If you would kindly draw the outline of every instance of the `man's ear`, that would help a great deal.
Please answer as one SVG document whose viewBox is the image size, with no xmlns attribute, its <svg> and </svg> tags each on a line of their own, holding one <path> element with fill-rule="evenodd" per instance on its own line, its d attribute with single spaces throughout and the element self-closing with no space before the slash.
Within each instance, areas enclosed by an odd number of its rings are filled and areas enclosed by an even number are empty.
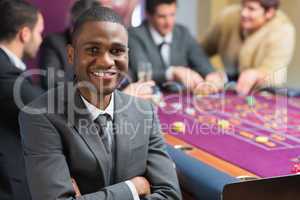
<svg viewBox="0 0 300 200">
<path fill-rule="evenodd" d="M 69 64 L 73 65 L 74 63 L 74 52 L 75 54 L 73 46 L 70 44 L 68 44 L 67 47 L 67 59 Z"/>
<path fill-rule="evenodd" d="M 26 26 L 22 27 L 19 31 L 19 38 L 22 43 L 27 43 L 31 40 L 32 34 L 32 32 L 30 28 Z"/>
<path fill-rule="evenodd" d="M 265 15 L 267 19 L 267 20 L 271 20 L 275 15 L 276 13 L 276 9 L 272 8 L 270 8 L 270 9 L 266 11 Z"/>
</svg>

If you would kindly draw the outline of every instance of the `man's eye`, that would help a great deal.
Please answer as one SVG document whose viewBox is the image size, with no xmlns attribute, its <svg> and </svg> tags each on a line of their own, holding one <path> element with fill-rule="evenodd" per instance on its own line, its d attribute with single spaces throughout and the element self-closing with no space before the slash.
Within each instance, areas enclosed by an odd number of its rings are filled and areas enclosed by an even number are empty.
<svg viewBox="0 0 300 200">
<path fill-rule="evenodd" d="M 91 48 L 87 48 L 88 53 L 92 54 L 93 55 L 100 53 L 99 52 L 99 48 L 95 47 L 89 47 Z"/>
<path fill-rule="evenodd" d="M 111 54 L 118 56 L 122 55 L 127 51 L 123 49 L 111 49 L 110 53 L 111 51 Z"/>
</svg>

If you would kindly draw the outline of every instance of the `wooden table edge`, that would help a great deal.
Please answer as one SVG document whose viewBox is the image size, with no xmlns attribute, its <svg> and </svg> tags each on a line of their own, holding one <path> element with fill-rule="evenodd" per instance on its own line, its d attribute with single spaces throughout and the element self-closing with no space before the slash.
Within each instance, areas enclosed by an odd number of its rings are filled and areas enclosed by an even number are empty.
<svg viewBox="0 0 300 200">
<path fill-rule="evenodd" d="M 197 159 L 208 165 L 213 167 L 231 176 L 235 177 L 246 176 L 255 177 L 259 178 L 258 176 L 250 172 L 230 163 L 219 158 L 204 151 L 185 142 L 169 134 L 165 133 L 164 132 L 164 137 L 166 141 L 166 143 L 174 147 L 175 145 L 179 145 L 193 147 L 193 150 L 185 152 L 192 157 Z"/>
</svg>

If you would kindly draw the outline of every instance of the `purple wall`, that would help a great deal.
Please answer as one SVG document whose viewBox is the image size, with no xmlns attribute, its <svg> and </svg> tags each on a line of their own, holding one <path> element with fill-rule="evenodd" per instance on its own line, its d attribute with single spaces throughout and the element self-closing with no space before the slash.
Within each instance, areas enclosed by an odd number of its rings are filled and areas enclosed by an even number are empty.
<svg viewBox="0 0 300 200">
<path fill-rule="evenodd" d="M 73 1 L 74 0 L 27 0 L 36 6 L 40 9 L 44 17 L 45 21 L 45 34 L 47 34 L 53 32 L 58 32 L 63 31 L 67 23 L 67 14 L 70 6 Z"/>
</svg>

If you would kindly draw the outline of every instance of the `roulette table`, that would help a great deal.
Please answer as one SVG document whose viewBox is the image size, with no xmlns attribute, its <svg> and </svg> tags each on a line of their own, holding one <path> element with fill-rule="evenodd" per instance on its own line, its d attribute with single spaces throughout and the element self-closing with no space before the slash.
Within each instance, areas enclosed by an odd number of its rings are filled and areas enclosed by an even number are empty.
<svg viewBox="0 0 300 200">
<path fill-rule="evenodd" d="M 186 155 L 192 157 L 234 177 L 242 176 L 261 177 L 271 177 L 291 174 L 295 173 L 294 169 L 300 162 L 300 98 L 273 94 L 268 92 L 262 91 L 257 92 L 249 96 L 240 96 L 231 90 L 218 94 L 203 96 L 196 96 L 186 93 L 164 94 L 158 109 L 158 113 L 163 131 L 167 142 L 171 147 L 176 148 L 183 149 Z"/>
<path fill-rule="evenodd" d="M 176 166 L 185 199 L 220 199 L 225 185 L 243 180 L 249 180 L 259 178 L 265 178 L 299 173 L 300 169 L 300 97 L 290 97 L 283 92 L 277 93 L 271 93 L 267 91 L 258 91 L 248 96 L 240 96 L 233 91 L 229 90 L 218 94 L 210 95 L 194 95 L 182 92 L 172 93 L 165 93 L 161 96 L 158 108 L 158 114 L 167 144 L 167 149 Z"/>
</svg>

